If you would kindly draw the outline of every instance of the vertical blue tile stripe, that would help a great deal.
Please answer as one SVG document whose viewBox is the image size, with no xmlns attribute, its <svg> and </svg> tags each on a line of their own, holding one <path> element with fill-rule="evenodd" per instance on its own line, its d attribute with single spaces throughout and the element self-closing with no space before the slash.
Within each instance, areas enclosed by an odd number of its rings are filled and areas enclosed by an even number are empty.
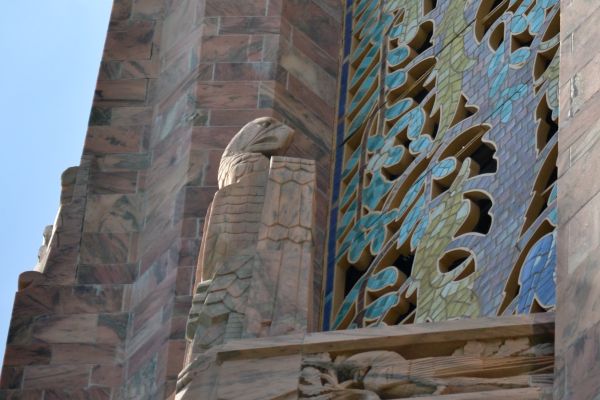
<svg viewBox="0 0 600 400">
<path fill-rule="evenodd" d="M 323 319 L 322 323 L 324 332 L 330 329 L 329 323 L 332 311 L 331 297 L 332 299 L 336 252 L 336 235 L 338 215 L 338 208 L 337 204 L 339 199 L 343 154 L 343 146 L 338 144 L 343 143 L 344 131 L 345 126 L 342 120 L 338 126 L 336 138 L 336 148 L 332 194 L 329 229 L 329 237 L 327 245 L 328 254 L 327 261 L 327 265 L 325 297 L 329 299 L 324 306 Z"/>
<path fill-rule="evenodd" d="M 349 9 L 346 14 L 345 22 L 344 43 L 344 58 L 345 58 L 350 54 L 350 50 L 352 41 L 351 42 L 352 24 L 352 13 Z"/>
<path fill-rule="evenodd" d="M 337 224 L 338 207 L 334 207 L 331 211 L 330 228 L 330 232 L 328 246 L 328 250 L 327 271 L 326 280 L 325 297 L 330 298 L 333 292 L 333 284 L 335 267 L 336 249 L 336 241 L 335 232 Z M 329 323 L 331 316 L 331 302 L 326 302 L 323 315 L 323 330 L 327 332 L 330 328 Z"/>
<path fill-rule="evenodd" d="M 342 66 L 340 86 L 340 92 L 338 110 L 338 117 L 340 120 L 344 117 L 345 113 L 346 102 L 347 96 L 348 76 L 349 72 L 349 63 L 347 60 Z M 337 142 L 338 146 L 341 142 Z"/>
<path fill-rule="evenodd" d="M 340 79 L 340 94 L 338 102 L 338 116 L 339 122 L 336 133 L 335 158 L 334 172 L 330 218 L 329 225 L 329 239 L 327 245 L 328 251 L 325 296 L 325 300 L 323 312 L 323 330 L 327 332 L 330 328 L 330 319 L 333 311 L 332 306 L 333 284 L 335 268 L 336 250 L 336 233 L 338 214 L 338 209 L 337 205 L 339 198 L 343 156 L 343 144 L 345 129 L 344 117 L 346 110 L 346 104 L 349 75 L 349 66 L 348 57 L 350 53 L 352 40 L 352 28 L 353 22 L 352 15 L 352 9 L 354 0 L 346 0 L 346 8 L 345 12 L 343 62 Z"/>
</svg>

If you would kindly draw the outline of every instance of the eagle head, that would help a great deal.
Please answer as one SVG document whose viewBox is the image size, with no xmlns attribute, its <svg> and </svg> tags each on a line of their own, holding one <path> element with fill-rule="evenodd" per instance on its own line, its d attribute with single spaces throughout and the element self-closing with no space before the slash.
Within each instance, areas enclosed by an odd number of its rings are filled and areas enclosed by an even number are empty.
<svg viewBox="0 0 600 400">
<path fill-rule="evenodd" d="M 255 172 L 259 169 L 266 157 L 279 155 L 283 155 L 289 146 L 294 132 L 292 128 L 270 117 L 263 117 L 255 120 L 244 126 L 233 138 L 226 148 L 222 156 L 218 173 L 219 189 L 239 180 L 243 176 Z"/>
<path fill-rule="evenodd" d="M 293 129 L 271 117 L 262 117 L 254 120 L 246 125 L 236 134 L 227 147 L 224 152 L 223 157 L 231 156 L 235 154 L 244 153 L 259 153 L 269 157 L 275 155 L 281 155 L 286 151 L 290 144 L 294 133 Z"/>
</svg>

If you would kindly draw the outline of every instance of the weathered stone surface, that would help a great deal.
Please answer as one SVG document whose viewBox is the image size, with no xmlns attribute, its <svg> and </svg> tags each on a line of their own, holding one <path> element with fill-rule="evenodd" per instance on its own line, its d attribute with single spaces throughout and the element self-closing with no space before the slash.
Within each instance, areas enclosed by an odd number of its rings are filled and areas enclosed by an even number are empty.
<svg viewBox="0 0 600 400">
<path fill-rule="evenodd" d="M 217 391 L 218 398 L 230 400 L 239 399 L 255 400 L 270 399 L 292 399 L 296 397 L 300 360 L 300 355 L 292 355 L 262 359 L 225 361 L 219 369 L 220 380 Z M 247 382 L 250 384 L 240 384 L 240 382 Z M 265 385 L 265 381 L 269 381 L 269 385 Z"/>
<path fill-rule="evenodd" d="M 554 360 L 552 342 L 547 345 L 548 351 L 541 355 L 524 354 L 535 345 L 528 343 L 528 348 L 502 355 L 492 351 L 489 355 L 479 354 L 459 354 L 464 350 L 459 347 L 452 356 L 437 356 L 408 360 L 401 357 L 402 352 L 382 351 L 373 351 L 355 354 L 350 356 L 340 356 L 329 362 L 313 360 L 312 356 L 306 356 L 303 366 L 303 375 L 310 376 L 320 371 L 319 375 L 323 383 L 314 381 L 300 386 L 301 398 L 310 398 L 317 394 L 327 398 L 335 399 L 342 395 L 361 395 L 367 398 L 411 398 L 432 395 L 436 398 L 451 394 L 461 393 L 465 394 L 487 391 L 500 391 L 510 389 L 535 387 L 538 382 L 546 381 L 546 386 L 552 382 L 552 374 L 539 372 L 552 370 Z M 478 342 L 485 346 L 486 342 Z"/>
<path fill-rule="evenodd" d="M 554 315 L 544 314 L 481 319 L 327 332 L 304 335 L 292 335 L 232 341 L 208 350 L 188 366 L 180 376 L 177 400 L 236 398 L 240 399 L 348 399 L 365 400 L 415 398 L 447 400 L 484 399 L 541 399 L 552 385 Z"/>
<path fill-rule="evenodd" d="M 5 359 L 0 397 L 29 399 L 56 398 L 169 398 L 174 392 L 176 366 L 182 364 L 186 320 L 191 306 L 193 279 L 207 208 L 217 190 L 219 158 L 234 133 L 248 121 L 258 117 L 281 116 L 298 131 L 290 150 L 290 156 L 319 159 L 319 227 L 315 241 L 321 255 L 327 206 L 329 151 L 334 130 L 333 107 L 326 107 L 309 88 L 287 83 L 289 74 L 280 66 L 283 49 L 291 46 L 300 49 L 298 56 L 310 59 L 328 72 L 327 85 L 337 78 L 337 51 L 327 55 L 321 48 L 339 42 L 340 19 L 329 17 L 342 7 L 329 1 L 309 1 L 311 13 L 297 19 L 281 0 L 219 1 L 115 0 L 81 164 L 65 175 L 61 206 L 45 255 L 41 255 L 37 274 L 24 274 L 10 330 L 9 346 L 19 346 L 20 358 L 13 352 Z M 47 388 L 29 389 L 27 380 L 23 381 L 23 365 L 44 367 L 52 353 L 44 353 L 36 336 L 61 342 L 64 363 L 74 361 L 64 348 L 81 345 L 116 348 L 117 357 L 111 364 L 103 354 L 101 368 L 93 368 L 90 380 L 84 383 L 77 374 L 68 374 L 55 385 L 48 380 L 41 381 Z M 97 321 L 96 328 L 75 326 L 71 341 L 69 329 L 57 329 L 55 321 L 72 319 L 73 313 Z M 332 34 L 300 38 L 300 28 L 325 19 L 334 23 L 327 31 Z M 250 290 L 249 286 L 239 284 L 227 288 L 237 298 Z M 241 280 L 251 276 L 251 271 L 238 270 L 235 276 Z M 315 286 L 320 284 L 321 271 L 315 271 Z M 275 93 L 275 79 L 284 85 Z M 54 322 L 46 327 L 39 324 L 46 319 Z M 294 92 L 294 102 L 285 97 Z M 80 332 L 90 333 L 89 339 Z"/>
<path fill-rule="evenodd" d="M 598 302 L 600 277 L 597 260 L 600 253 L 600 236 L 597 221 L 600 196 L 600 188 L 592 177 L 600 158 L 598 140 L 598 112 L 600 105 L 600 87 L 597 38 L 600 28 L 595 22 L 600 10 L 598 3 L 583 0 L 567 1 L 561 2 L 561 53 L 560 70 L 561 88 L 559 146 L 558 184 L 560 188 L 558 202 L 560 220 L 558 231 L 558 259 L 557 278 L 556 377 L 554 391 L 554 400 L 572 400 L 594 399 L 600 396 L 599 374 L 597 356 L 600 347 Z"/>
<path fill-rule="evenodd" d="M 246 125 L 232 140 L 223 153 L 219 169 L 219 187 L 206 219 L 205 234 L 200 251 L 196 290 L 187 330 L 188 339 L 192 341 L 192 357 L 196 357 L 210 348 L 232 339 L 269 336 L 307 331 L 310 319 L 310 295 L 314 250 L 313 246 L 315 169 L 312 161 L 275 156 L 284 152 L 291 140 L 292 129 L 270 118 L 260 118 Z"/>
</svg>

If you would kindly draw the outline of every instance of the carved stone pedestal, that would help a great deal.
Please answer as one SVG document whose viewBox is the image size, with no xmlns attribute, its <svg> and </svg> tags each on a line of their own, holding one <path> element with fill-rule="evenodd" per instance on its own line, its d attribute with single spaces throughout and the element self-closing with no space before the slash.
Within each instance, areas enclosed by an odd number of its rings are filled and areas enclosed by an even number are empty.
<svg viewBox="0 0 600 400">
<path fill-rule="evenodd" d="M 181 374 L 178 385 L 177 400 L 242 400 L 333 399 L 362 400 L 414 398 L 444 400 L 488 400 L 513 399 L 526 400 L 549 399 L 553 381 L 554 314 L 542 314 L 454 321 L 406 326 L 384 327 L 233 341 L 205 352 Z"/>
</svg>

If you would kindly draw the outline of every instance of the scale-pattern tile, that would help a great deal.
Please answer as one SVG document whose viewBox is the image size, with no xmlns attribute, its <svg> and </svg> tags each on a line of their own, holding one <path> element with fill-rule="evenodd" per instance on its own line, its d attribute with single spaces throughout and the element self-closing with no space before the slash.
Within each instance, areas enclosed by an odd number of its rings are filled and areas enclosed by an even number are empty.
<svg viewBox="0 0 600 400">
<path fill-rule="evenodd" d="M 347 0 L 330 230 L 324 328 L 333 329 L 536 312 L 555 308 L 556 222 L 556 174 L 558 111 L 559 0 Z"/>
</svg>

